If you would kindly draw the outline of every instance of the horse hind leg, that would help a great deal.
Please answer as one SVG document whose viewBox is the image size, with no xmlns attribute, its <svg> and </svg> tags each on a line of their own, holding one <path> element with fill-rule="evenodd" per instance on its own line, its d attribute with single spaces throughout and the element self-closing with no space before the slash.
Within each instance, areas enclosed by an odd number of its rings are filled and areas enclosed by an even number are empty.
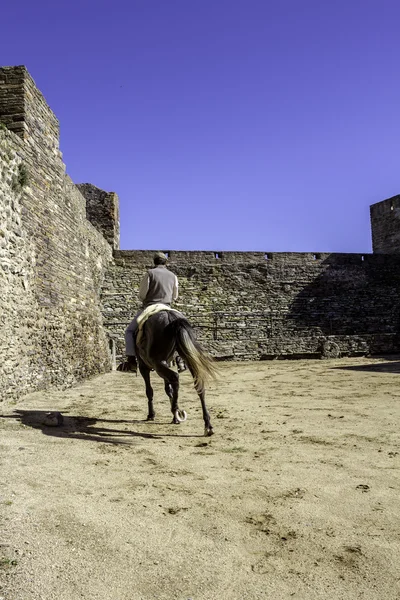
<svg viewBox="0 0 400 600">
<path fill-rule="evenodd" d="M 167 395 L 169 398 L 171 407 L 171 411 L 173 415 L 173 419 L 172 423 L 176 424 L 180 423 L 178 410 L 177 396 L 174 390 L 174 386 L 168 381 L 165 381 L 165 391 Z"/>
<path fill-rule="evenodd" d="M 210 417 L 205 401 L 205 392 L 204 387 L 201 391 L 197 391 L 201 402 L 205 431 L 204 435 L 207 436 L 211 436 L 215 433 L 211 424 Z"/>
<path fill-rule="evenodd" d="M 150 369 L 143 363 L 139 361 L 139 369 L 142 376 L 145 382 L 146 391 L 146 395 L 148 400 L 148 412 L 147 421 L 154 421 L 155 417 L 155 414 L 153 402 L 153 389 L 151 385 L 150 376 Z"/>
<path fill-rule="evenodd" d="M 169 396 L 170 402 L 172 402 L 173 394 L 174 396 L 173 388 L 172 384 L 168 381 L 165 381 L 165 386 L 164 384 L 166 396 L 167 394 L 168 398 Z"/>
<path fill-rule="evenodd" d="M 194 385 L 200 399 L 202 410 L 204 425 L 205 427 L 204 434 L 207 437 L 211 436 L 215 433 L 211 424 L 210 415 L 207 408 L 205 400 L 205 389 L 203 384 L 198 383 Z M 195 376 L 189 366 L 189 369 L 193 377 Z"/>
<path fill-rule="evenodd" d="M 179 409 L 178 403 L 179 381 L 179 377 L 176 372 L 168 367 L 167 363 L 163 361 L 156 366 L 156 372 L 164 379 L 165 385 L 165 391 L 170 400 L 171 410 L 173 417 L 172 424 L 178 424 L 187 420 L 187 415 L 185 411 Z"/>
</svg>

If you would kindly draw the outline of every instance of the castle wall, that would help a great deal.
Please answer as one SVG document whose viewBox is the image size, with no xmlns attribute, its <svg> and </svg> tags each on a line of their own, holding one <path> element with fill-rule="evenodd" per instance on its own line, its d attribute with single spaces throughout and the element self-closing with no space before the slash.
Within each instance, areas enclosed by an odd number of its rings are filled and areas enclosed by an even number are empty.
<svg viewBox="0 0 400 600">
<path fill-rule="evenodd" d="M 106 267 L 112 259 L 112 247 L 86 218 L 86 200 L 67 175 L 58 147 L 58 123 L 24 67 L 0 69 L 0 122 L 5 124 L 0 129 L 0 320 L 0 399 L 51 386 L 68 386 L 83 378 L 110 369 L 110 355 L 107 337 L 103 327 L 99 301 L 99 294 Z"/>
<path fill-rule="evenodd" d="M 400 253 L 400 196 L 395 196 L 386 200 L 371 205 L 370 210 L 372 237 L 373 253 L 386 254 Z"/>
<path fill-rule="evenodd" d="M 123 356 L 123 332 L 139 307 L 138 290 L 143 273 L 153 265 L 153 251 L 120 251 L 118 197 L 89 184 L 75 185 L 66 174 L 59 147 L 59 124 L 24 67 L 0 68 L 0 400 L 51 386 L 68 386 L 85 377 L 108 370 L 111 364 L 108 336 L 117 338 L 117 354 Z M 171 269 L 180 279 L 180 295 L 176 307 L 184 312 L 196 328 L 198 337 L 216 358 L 245 360 L 284 357 L 332 356 L 400 351 L 400 195 L 371 206 L 374 255 L 346 254 L 228 252 L 169 252 Z"/>
<path fill-rule="evenodd" d="M 119 203 L 117 195 L 113 192 L 106 192 L 91 184 L 85 183 L 75 185 L 86 200 L 86 217 L 93 225 L 105 238 L 114 250 L 119 249 L 120 237 Z"/>
<path fill-rule="evenodd" d="M 180 279 L 180 296 L 175 306 L 183 311 L 196 327 L 198 337 L 216 357 L 231 359 L 266 359 L 280 357 L 334 356 L 337 351 L 348 355 L 400 351 L 400 257 L 356 254 L 265 253 L 205 252 L 182 252 L 170 251 L 169 267 Z M 107 329 L 119 337 L 118 353 L 123 355 L 123 331 L 139 307 L 138 292 L 140 280 L 146 269 L 152 266 L 153 252 L 137 251 L 115 251 L 115 260 L 106 273 L 102 294 L 104 322 Z"/>
</svg>

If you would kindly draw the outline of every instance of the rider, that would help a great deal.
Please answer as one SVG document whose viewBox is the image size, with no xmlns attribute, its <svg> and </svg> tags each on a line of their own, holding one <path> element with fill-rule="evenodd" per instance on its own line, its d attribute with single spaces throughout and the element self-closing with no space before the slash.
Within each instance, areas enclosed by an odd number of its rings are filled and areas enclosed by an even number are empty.
<svg viewBox="0 0 400 600">
<path fill-rule="evenodd" d="M 142 307 L 137 313 L 125 331 L 125 338 L 127 361 L 122 366 L 122 370 L 126 370 L 137 371 L 137 363 L 135 343 L 135 339 L 138 327 L 137 320 L 139 316 L 148 305 L 159 303 L 169 305 L 178 298 L 178 278 L 166 266 L 168 259 L 166 255 L 161 252 L 157 252 L 154 256 L 154 268 L 150 269 L 144 276 L 140 284 L 139 293 L 139 299 L 143 302 Z M 182 359 L 177 356 L 176 361 L 179 373 L 186 369 Z"/>
</svg>

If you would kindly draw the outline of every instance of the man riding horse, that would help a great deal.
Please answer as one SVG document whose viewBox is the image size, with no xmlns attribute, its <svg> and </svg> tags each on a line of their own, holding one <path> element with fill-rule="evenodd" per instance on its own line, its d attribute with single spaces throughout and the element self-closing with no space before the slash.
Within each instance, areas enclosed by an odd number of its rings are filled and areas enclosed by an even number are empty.
<svg viewBox="0 0 400 600">
<path fill-rule="evenodd" d="M 210 436 L 214 433 L 205 401 L 205 381 L 216 376 L 216 368 L 211 357 L 205 351 L 197 340 L 192 326 L 180 312 L 170 308 L 170 304 L 178 298 L 178 281 L 176 276 L 166 268 L 167 258 L 164 253 L 157 253 L 154 257 L 154 267 L 148 271 L 141 282 L 139 296 L 143 303 L 143 307 L 137 314 L 126 330 L 125 334 L 127 361 L 118 367 L 118 370 L 136 371 L 138 366 L 145 383 L 148 402 L 148 421 L 154 421 L 155 415 L 153 400 L 153 390 L 150 379 L 150 372 L 155 371 L 164 381 L 165 391 L 170 400 L 173 423 L 178 424 L 186 420 L 186 412 L 178 406 L 179 374 L 168 366 L 175 355 L 179 373 L 186 368 L 186 364 L 193 378 L 195 388 L 201 401 L 205 435 Z"/>
<path fill-rule="evenodd" d="M 136 343 L 136 336 L 138 329 L 138 318 L 148 306 L 156 304 L 161 304 L 169 306 L 178 298 L 178 291 L 179 285 L 177 277 L 166 266 L 168 259 L 166 255 L 162 252 L 158 252 L 153 256 L 154 268 L 147 271 L 140 284 L 139 293 L 139 298 L 142 302 L 142 307 L 137 313 L 125 331 L 125 340 L 127 361 L 121 364 L 118 370 L 137 372 Z M 183 372 L 186 368 L 185 364 L 181 357 L 176 356 L 175 360 L 178 368 L 178 372 Z M 184 316 L 179 313 L 182 318 Z"/>
</svg>

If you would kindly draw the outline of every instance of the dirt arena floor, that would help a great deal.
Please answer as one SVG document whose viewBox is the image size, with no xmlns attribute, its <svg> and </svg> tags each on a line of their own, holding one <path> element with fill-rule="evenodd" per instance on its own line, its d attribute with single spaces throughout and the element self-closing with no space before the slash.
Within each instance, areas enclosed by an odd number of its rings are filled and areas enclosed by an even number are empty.
<svg viewBox="0 0 400 600">
<path fill-rule="evenodd" d="M 385 359 L 358 358 L 329 361 L 281 361 L 249 363 L 220 363 L 220 379 L 209 386 L 207 399 L 216 435 L 205 439 L 200 407 L 188 372 L 181 376 L 181 407 L 188 411 L 188 422 L 172 426 L 168 403 L 161 381 L 154 375 L 156 423 L 145 422 L 147 408 L 142 379 L 133 375 L 115 372 L 95 378 L 71 390 L 34 393 L 17 402 L 0 404 L 0 600 L 144 600 L 367 599 L 400 599 L 400 359 Z M 43 426 L 43 411 L 60 410 L 66 418 L 62 427 Z"/>
</svg>

